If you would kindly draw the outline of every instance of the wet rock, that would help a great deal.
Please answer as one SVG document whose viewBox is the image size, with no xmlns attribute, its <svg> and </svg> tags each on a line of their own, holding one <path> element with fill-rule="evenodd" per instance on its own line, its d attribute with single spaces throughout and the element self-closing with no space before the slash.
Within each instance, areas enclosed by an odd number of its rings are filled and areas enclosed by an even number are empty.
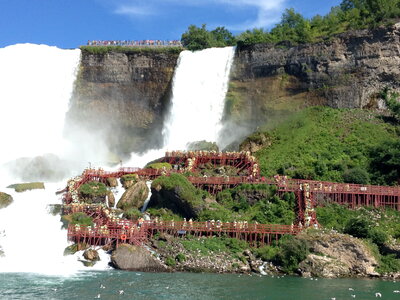
<svg viewBox="0 0 400 300">
<path fill-rule="evenodd" d="M 65 248 L 64 252 L 64 256 L 68 255 L 72 255 L 79 251 L 88 249 L 90 246 L 85 243 L 75 243 L 77 244 L 73 244 Z"/>
<path fill-rule="evenodd" d="M 107 179 L 107 186 L 112 187 L 116 187 L 118 186 L 118 182 L 116 178 L 114 177 L 110 177 L 108 178 Z"/>
<path fill-rule="evenodd" d="M 115 197 L 113 193 L 111 192 L 113 191 L 109 191 L 107 195 L 107 200 L 109 208 L 110 207 L 114 207 L 115 205 Z"/>
<path fill-rule="evenodd" d="M 143 206 L 144 203 L 148 196 L 149 192 L 148 188 L 145 182 L 144 181 L 140 181 L 135 184 L 127 189 L 121 197 L 117 204 L 117 208 L 125 210 L 130 210 L 128 209 L 134 208 L 138 209 Z"/>
<path fill-rule="evenodd" d="M 218 152 L 219 150 L 218 145 L 214 142 L 209 142 L 205 140 L 201 140 L 203 141 L 197 141 L 188 143 L 187 145 L 187 149 L 191 151 L 216 151 Z"/>
<path fill-rule="evenodd" d="M 99 254 L 96 250 L 92 249 L 86 249 L 83 254 L 83 256 L 86 260 L 93 261 L 99 261 L 100 259 Z"/>
<path fill-rule="evenodd" d="M 121 244 L 112 254 L 111 259 L 113 266 L 118 269 L 125 270 L 133 271 L 154 272 L 165 272 L 169 269 L 158 260 L 147 250 L 141 247 L 132 245 L 125 244 Z"/>
<path fill-rule="evenodd" d="M 0 209 L 4 208 L 10 205 L 13 201 L 13 199 L 11 195 L 1 192 L 0 193 Z"/>
</svg>

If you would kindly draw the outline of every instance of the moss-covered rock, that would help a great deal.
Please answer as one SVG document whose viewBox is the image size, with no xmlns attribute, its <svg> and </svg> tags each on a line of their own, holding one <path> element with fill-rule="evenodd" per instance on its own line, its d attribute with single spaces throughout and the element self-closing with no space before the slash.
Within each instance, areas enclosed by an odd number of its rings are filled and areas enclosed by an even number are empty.
<svg viewBox="0 0 400 300">
<path fill-rule="evenodd" d="M 173 212 L 181 215 L 187 218 L 196 218 L 205 207 L 205 203 L 203 200 L 203 191 L 197 189 L 188 181 L 186 177 L 180 174 L 172 174 L 169 176 L 161 176 L 152 182 L 152 196 L 149 205 L 152 206 L 169 208 Z"/>
<path fill-rule="evenodd" d="M 107 186 L 112 187 L 117 187 L 118 185 L 118 183 L 117 178 L 113 177 L 109 177 L 108 179 L 107 177 Z"/>
<path fill-rule="evenodd" d="M 65 248 L 64 252 L 64 256 L 71 255 L 72 255 L 79 251 L 88 249 L 91 246 L 85 243 L 75 243 Z"/>
<path fill-rule="evenodd" d="M 31 182 L 29 183 L 22 183 L 9 185 L 7 188 L 12 188 L 17 192 L 23 192 L 35 189 L 45 189 L 44 183 L 42 182 Z"/>
<path fill-rule="evenodd" d="M 67 215 L 63 215 L 61 219 L 65 228 L 70 224 L 84 226 L 89 226 L 93 225 L 93 219 L 89 216 L 82 212 L 78 212 L 76 213 L 75 213 Z"/>
<path fill-rule="evenodd" d="M 143 206 L 144 202 L 147 198 L 149 193 L 148 187 L 144 181 L 139 181 L 127 189 L 121 197 L 117 204 L 117 208 L 124 209 L 122 210 L 126 211 L 130 209 L 135 208 L 137 209 Z"/>
<path fill-rule="evenodd" d="M 123 175 L 120 179 L 120 181 L 122 185 L 125 189 L 127 189 L 133 185 L 139 180 L 139 176 L 136 174 L 125 174 L 127 175 Z"/>
<path fill-rule="evenodd" d="M 79 191 L 80 195 L 86 203 L 103 203 L 105 202 L 108 191 L 105 184 L 96 181 L 92 181 L 87 183 L 86 183 L 79 187 Z"/>
<path fill-rule="evenodd" d="M 13 199 L 11 195 L 1 192 L 0 193 L 0 209 L 3 208 L 4 208 L 10 205 L 13 201 Z"/>
<path fill-rule="evenodd" d="M 113 191 L 108 191 L 107 198 L 108 206 L 110 207 L 114 207 L 115 205 L 115 197 L 113 193 L 111 192 Z"/>
<path fill-rule="evenodd" d="M 199 150 L 206 151 L 219 151 L 219 148 L 215 142 L 209 142 L 205 140 L 201 140 L 203 141 L 197 141 L 189 143 L 187 145 L 188 150 L 193 151 L 201 151 Z"/>
<path fill-rule="evenodd" d="M 167 163 L 157 162 L 156 163 L 152 163 L 147 165 L 146 168 L 157 169 L 161 169 L 168 170 L 172 169 L 172 168 L 171 164 Z"/>
</svg>

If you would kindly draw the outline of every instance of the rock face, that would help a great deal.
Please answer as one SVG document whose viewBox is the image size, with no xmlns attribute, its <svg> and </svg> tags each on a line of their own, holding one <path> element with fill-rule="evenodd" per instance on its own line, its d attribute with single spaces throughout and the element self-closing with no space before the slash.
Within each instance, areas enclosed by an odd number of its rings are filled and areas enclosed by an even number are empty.
<svg viewBox="0 0 400 300">
<path fill-rule="evenodd" d="M 238 47 L 232 68 L 225 109 L 225 120 L 226 124 L 221 135 L 226 138 L 225 145 L 234 142 L 229 137 L 240 135 L 244 138 L 262 124 L 286 117 L 289 113 L 311 105 L 326 105 L 336 108 L 371 108 L 382 107 L 383 102 L 378 99 L 378 94 L 385 86 L 400 92 L 400 40 L 400 31 L 395 27 L 355 31 L 342 34 L 330 40 L 314 44 L 291 46 L 286 43 L 274 44 L 260 44 Z"/>
<path fill-rule="evenodd" d="M 13 201 L 13 199 L 11 195 L 1 192 L 0 193 L 0 209 L 4 208 L 10 205 Z"/>
<path fill-rule="evenodd" d="M 126 244 L 122 244 L 112 253 L 111 260 L 115 268 L 123 270 L 135 271 L 152 272 L 164 272 L 169 270 L 162 263 L 152 256 L 150 252 L 145 249 L 141 247 Z"/>
<path fill-rule="evenodd" d="M 308 235 L 302 234 L 301 237 L 307 240 L 310 244 L 312 253 L 300 265 L 300 270 L 303 276 L 312 276 L 334 278 L 334 277 L 355 276 L 379 276 L 375 269 L 377 262 L 370 251 L 362 241 L 348 235 L 335 233 L 325 234 L 317 233 Z M 316 252 L 320 255 L 315 255 Z"/>
<path fill-rule="evenodd" d="M 126 52 L 93 53 L 83 50 L 81 56 L 81 63 L 71 102 L 70 110 L 67 115 L 67 126 L 71 129 L 79 129 L 80 136 L 76 136 L 76 140 L 82 140 L 82 136 L 86 132 L 88 137 L 92 136 L 93 143 L 100 144 L 100 140 L 104 141 L 112 152 L 122 156 L 134 152 L 144 151 L 151 146 L 158 146 L 160 142 L 161 128 L 163 121 L 163 117 L 169 96 L 172 78 L 179 54 L 178 51 L 172 52 L 148 51 L 142 52 L 138 51 Z"/>
<path fill-rule="evenodd" d="M 136 208 L 138 209 L 143 206 L 144 202 L 147 198 L 149 193 L 149 189 L 144 181 L 140 181 L 135 184 L 127 189 L 121 197 L 117 204 L 117 208 L 124 209 L 122 210 L 127 210 L 131 208 Z"/>
<path fill-rule="evenodd" d="M 242 48 L 238 50 L 235 59 L 233 78 L 245 81 L 271 77 L 278 75 L 286 75 L 293 76 L 300 81 L 299 91 L 315 90 L 321 93 L 329 106 L 340 108 L 359 108 L 376 106 L 376 97 L 378 92 L 388 85 L 395 89 L 400 89 L 400 39 L 400 30 L 394 26 L 389 28 L 381 28 L 374 30 L 363 30 L 344 33 L 329 41 L 315 44 L 292 47 L 284 44 L 274 45 L 260 44 Z"/>
</svg>

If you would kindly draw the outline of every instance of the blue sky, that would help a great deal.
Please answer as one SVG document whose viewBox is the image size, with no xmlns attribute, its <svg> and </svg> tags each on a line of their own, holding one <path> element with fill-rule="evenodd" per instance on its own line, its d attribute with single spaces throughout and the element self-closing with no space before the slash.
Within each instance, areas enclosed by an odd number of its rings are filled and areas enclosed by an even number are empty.
<svg viewBox="0 0 400 300">
<path fill-rule="evenodd" d="M 287 8 L 293 8 L 307 17 L 311 17 L 317 14 L 325 15 L 332 6 L 340 4 L 341 0 L 0 0 L 0 47 L 20 43 L 31 43 L 52 45 L 64 48 L 74 48 L 86 43 L 88 39 L 103 40 L 175 39 L 180 39 L 181 35 L 191 23 L 199 26 L 205 22 L 210 30 L 218 26 L 224 26 L 236 34 L 248 29 L 256 27 L 270 28 L 279 21 L 283 11 Z"/>
</svg>

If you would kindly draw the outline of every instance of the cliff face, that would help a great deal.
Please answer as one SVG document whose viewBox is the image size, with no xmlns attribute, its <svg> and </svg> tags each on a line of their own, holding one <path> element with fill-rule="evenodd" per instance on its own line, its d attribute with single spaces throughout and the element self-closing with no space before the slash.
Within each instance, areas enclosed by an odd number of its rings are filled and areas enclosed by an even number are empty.
<svg viewBox="0 0 400 300">
<path fill-rule="evenodd" d="M 226 118 L 234 123 L 244 125 L 249 130 L 271 118 L 278 117 L 310 105 L 326 105 L 336 108 L 374 108 L 383 105 L 378 100 L 378 93 L 386 86 L 395 89 L 400 90 L 400 24 L 391 28 L 380 28 L 372 31 L 368 30 L 349 32 L 338 36 L 331 40 L 315 44 L 300 45 L 295 47 L 282 43 L 277 45 L 261 44 L 239 47 L 236 54 L 227 99 Z"/>
<path fill-rule="evenodd" d="M 168 100 L 173 73 L 176 66 L 179 53 L 171 52 L 148 51 L 144 52 L 113 52 L 97 54 L 82 50 L 80 69 L 77 78 L 69 112 L 67 118 L 67 124 L 79 129 L 81 133 L 86 132 L 104 140 L 110 151 L 121 156 L 126 155 L 133 151 L 140 152 L 152 146 L 158 146 L 161 141 L 161 131 L 166 104 Z"/>
</svg>

